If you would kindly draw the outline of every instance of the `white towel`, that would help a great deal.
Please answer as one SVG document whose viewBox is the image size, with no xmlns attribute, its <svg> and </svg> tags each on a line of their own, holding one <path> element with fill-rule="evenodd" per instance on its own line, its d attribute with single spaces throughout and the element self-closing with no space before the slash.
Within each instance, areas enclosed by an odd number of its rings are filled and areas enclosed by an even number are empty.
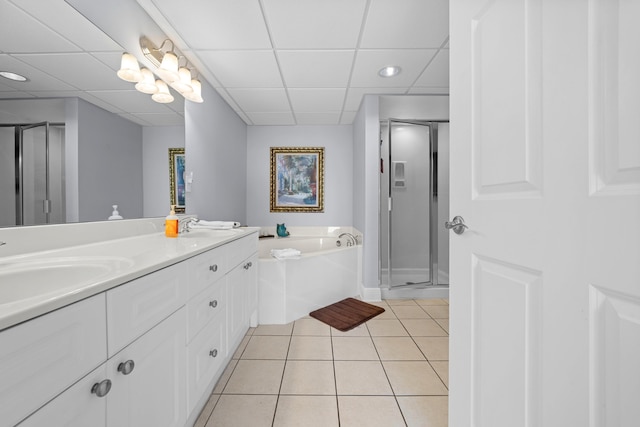
<svg viewBox="0 0 640 427">
<path fill-rule="evenodd" d="M 284 249 L 271 249 L 270 254 L 275 258 L 279 260 L 288 259 L 299 259 L 301 254 L 299 250 L 291 248 Z"/>
<path fill-rule="evenodd" d="M 199 220 L 198 222 L 188 224 L 190 228 L 201 228 L 222 230 L 226 230 L 239 227 L 242 225 L 238 222 L 228 221 L 213 221 Z"/>
</svg>

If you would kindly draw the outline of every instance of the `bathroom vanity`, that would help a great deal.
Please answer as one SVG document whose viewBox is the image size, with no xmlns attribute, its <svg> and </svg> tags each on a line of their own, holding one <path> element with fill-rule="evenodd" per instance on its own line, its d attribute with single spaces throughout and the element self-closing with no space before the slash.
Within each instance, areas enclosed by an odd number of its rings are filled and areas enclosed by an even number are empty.
<svg viewBox="0 0 640 427">
<path fill-rule="evenodd" d="M 0 258 L 0 419 L 2 425 L 39 426 L 45 425 L 102 426 L 177 426 L 192 425 L 249 326 L 257 321 L 257 229 L 199 230 L 171 239 L 164 237 L 160 223 L 136 228 L 138 235 L 102 240 L 106 235 L 118 236 L 117 224 L 94 224 L 108 229 L 95 231 L 95 241 L 71 242 L 66 237 L 64 246 L 33 252 L 25 252 Z M 93 230 L 86 224 L 60 225 L 83 239 Z M 0 229 L 0 241 L 6 241 L 6 249 L 20 241 L 14 238 L 19 229 L 3 233 Z"/>
</svg>

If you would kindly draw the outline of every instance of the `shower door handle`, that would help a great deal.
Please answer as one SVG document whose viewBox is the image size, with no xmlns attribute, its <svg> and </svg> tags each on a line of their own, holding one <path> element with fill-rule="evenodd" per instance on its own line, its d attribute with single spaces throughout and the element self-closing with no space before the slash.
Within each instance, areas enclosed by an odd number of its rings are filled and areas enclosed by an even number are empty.
<svg viewBox="0 0 640 427">
<path fill-rule="evenodd" d="M 464 219 L 460 216 L 455 216 L 452 221 L 449 221 L 445 222 L 445 228 L 448 229 L 453 229 L 454 233 L 458 234 L 459 235 L 463 233 L 468 227 L 468 226 L 464 224 Z"/>
</svg>

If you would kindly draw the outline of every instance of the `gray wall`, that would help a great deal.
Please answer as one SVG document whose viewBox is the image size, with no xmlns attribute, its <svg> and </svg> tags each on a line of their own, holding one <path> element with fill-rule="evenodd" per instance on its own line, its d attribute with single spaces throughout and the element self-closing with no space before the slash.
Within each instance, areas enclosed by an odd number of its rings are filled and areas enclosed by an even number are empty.
<svg viewBox="0 0 640 427">
<path fill-rule="evenodd" d="M 80 99 L 77 103 L 77 136 L 78 176 L 78 220 L 85 221 L 106 220 L 112 213 L 111 205 L 117 204 L 121 215 L 125 218 L 139 218 L 143 213 L 142 183 L 143 179 L 142 164 L 142 127 Z"/>
<path fill-rule="evenodd" d="M 247 165 L 251 166 L 247 170 L 247 223 L 256 226 L 275 226 L 278 222 L 293 226 L 351 226 L 353 222 L 352 208 L 353 190 L 353 175 L 352 170 L 353 160 L 352 125 L 341 126 L 249 126 L 248 131 Z M 270 212 L 270 147 L 324 147 L 324 212 L 312 213 L 296 213 Z"/>
<path fill-rule="evenodd" d="M 202 95 L 205 101 L 201 104 L 185 101 L 185 143 L 187 172 L 193 172 L 193 181 L 192 190 L 186 197 L 186 213 L 197 214 L 201 219 L 214 220 L 232 220 L 246 223 L 247 159 L 247 126 L 207 82 L 202 81 Z"/>
<path fill-rule="evenodd" d="M 179 148 L 185 146 L 185 127 L 181 126 L 143 127 L 143 183 L 144 217 L 163 217 L 168 214 L 170 207 L 169 148 Z"/>
</svg>

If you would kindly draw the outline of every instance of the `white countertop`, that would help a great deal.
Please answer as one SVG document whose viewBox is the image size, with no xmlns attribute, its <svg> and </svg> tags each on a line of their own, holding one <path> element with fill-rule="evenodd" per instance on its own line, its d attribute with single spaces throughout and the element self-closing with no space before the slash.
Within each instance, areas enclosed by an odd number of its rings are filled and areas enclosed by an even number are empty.
<svg viewBox="0 0 640 427">
<path fill-rule="evenodd" d="M 247 235 L 258 232 L 259 228 L 243 227 L 230 230 L 195 230 L 175 238 L 168 238 L 161 232 L 156 232 L 64 247 L 31 253 L 0 257 L 0 330 L 7 328 L 104 291 Z"/>
</svg>

